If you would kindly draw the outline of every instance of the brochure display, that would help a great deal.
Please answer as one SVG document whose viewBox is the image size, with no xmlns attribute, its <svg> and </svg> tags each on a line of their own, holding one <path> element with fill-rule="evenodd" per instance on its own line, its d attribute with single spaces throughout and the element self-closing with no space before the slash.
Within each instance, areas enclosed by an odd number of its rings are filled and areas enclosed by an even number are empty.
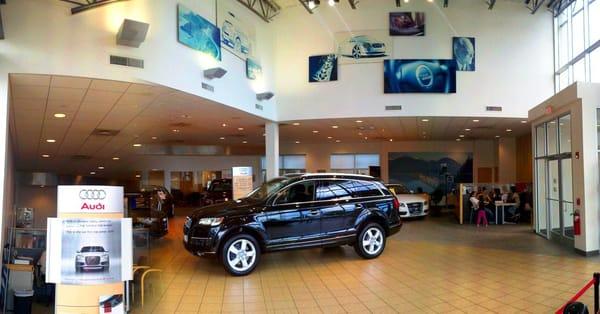
<svg viewBox="0 0 600 314">
<path fill-rule="evenodd" d="M 250 193 L 253 189 L 253 182 L 252 167 L 233 167 L 232 170 L 233 199 L 236 200 L 244 197 Z"/>
<path fill-rule="evenodd" d="M 130 218 L 123 218 L 123 188 L 114 186 L 58 186 L 58 195 L 57 200 L 58 218 L 48 218 L 48 228 L 46 261 L 48 282 L 56 283 L 55 313 L 98 313 L 99 307 L 112 313 L 122 313 L 122 296 L 124 292 L 124 281 L 132 280 L 132 222 Z"/>
</svg>

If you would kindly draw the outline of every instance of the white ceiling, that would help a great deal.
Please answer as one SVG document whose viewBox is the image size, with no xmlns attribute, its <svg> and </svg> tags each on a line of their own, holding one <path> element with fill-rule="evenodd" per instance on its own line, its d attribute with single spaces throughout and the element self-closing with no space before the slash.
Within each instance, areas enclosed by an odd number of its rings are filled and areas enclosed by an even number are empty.
<svg viewBox="0 0 600 314">
<path fill-rule="evenodd" d="M 264 119 L 193 95 L 161 86 L 77 77 L 25 74 L 10 74 L 10 126 L 19 170 L 52 171 L 68 174 L 84 174 L 106 163 L 115 171 L 135 171 L 136 156 L 140 154 L 165 154 L 165 147 L 178 147 L 177 151 L 186 154 L 209 152 L 216 154 L 256 155 L 264 152 Z M 529 133 L 529 125 L 519 119 L 489 118 L 387 117 L 289 121 L 280 123 L 280 143 L 294 143 L 353 142 L 435 140 L 452 140 L 493 139 L 497 136 L 512 137 Z M 94 129 L 106 129 L 118 131 L 116 136 L 92 135 Z M 75 160 L 74 155 L 84 155 L 92 158 L 85 160 Z M 64 113 L 67 117 L 61 119 L 54 117 L 54 113 Z M 121 158 L 117 166 L 112 157 Z M 46 139 L 55 139 L 56 143 L 48 143 Z M 133 147 L 133 143 L 140 143 L 143 147 Z M 200 146 L 207 149 L 193 149 Z M 44 153 L 51 156 L 44 159 Z"/>
</svg>

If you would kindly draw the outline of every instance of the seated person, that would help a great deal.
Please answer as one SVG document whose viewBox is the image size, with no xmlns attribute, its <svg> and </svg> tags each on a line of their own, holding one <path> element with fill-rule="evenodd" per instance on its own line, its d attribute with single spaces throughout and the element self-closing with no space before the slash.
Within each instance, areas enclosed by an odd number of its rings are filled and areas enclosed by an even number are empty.
<svg viewBox="0 0 600 314">
<path fill-rule="evenodd" d="M 510 188 L 510 192 L 508 195 L 507 199 L 507 203 L 514 203 L 518 205 L 512 206 L 508 206 L 506 207 L 506 211 L 509 215 L 508 214 L 507 219 L 512 220 L 514 220 L 519 217 L 517 217 L 517 210 L 520 205 L 520 198 L 515 186 L 511 186 Z"/>
</svg>

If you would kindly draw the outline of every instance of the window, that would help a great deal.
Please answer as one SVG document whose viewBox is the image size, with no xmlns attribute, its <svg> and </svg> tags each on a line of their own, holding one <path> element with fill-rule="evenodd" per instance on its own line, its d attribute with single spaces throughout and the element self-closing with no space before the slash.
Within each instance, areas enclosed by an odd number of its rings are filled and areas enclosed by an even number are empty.
<svg viewBox="0 0 600 314">
<path fill-rule="evenodd" d="M 378 188 L 372 183 L 367 181 L 352 180 L 348 183 L 350 183 L 350 189 L 354 197 L 362 197 L 381 196 L 382 194 Z"/>
<path fill-rule="evenodd" d="M 279 160 L 279 166 L 280 168 L 279 175 L 282 175 L 294 173 L 306 173 L 306 155 L 280 155 Z M 261 158 L 261 168 L 263 171 L 263 176 L 266 177 L 266 159 L 263 155 Z"/>
<path fill-rule="evenodd" d="M 344 199 L 351 198 L 351 192 L 348 185 L 349 180 L 328 180 L 319 182 L 317 190 L 317 200 L 323 201 L 325 200 Z"/>
<path fill-rule="evenodd" d="M 364 174 L 368 175 L 370 166 L 380 166 L 379 154 L 334 154 L 330 156 L 330 167 L 332 172 L 347 173 L 360 174 Z"/>
<path fill-rule="evenodd" d="M 543 156 L 547 155 L 546 154 L 546 141 L 545 143 L 546 137 L 545 126 L 546 125 L 542 124 L 536 127 L 536 157 Z"/>
<path fill-rule="evenodd" d="M 560 153 L 571 152 L 571 121 L 570 115 L 566 115 L 559 118 L 559 133 L 560 149 Z"/>
<path fill-rule="evenodd" d="M 593 72 L 599 72 L 600 64 L 597 49 L 600 45 L 600 0 L 575 0 L 554 18 L 555 57 L 555 91 L 558 92 L 576 81 L 590 81 L 600 82 L 600 73 Z"/>
<path fill-rule="evenodd" d="M 547 123 L 546 129 L 547 127 L 547 154 L 549 155 L 553 155 L 558 153 L 558 143 L 557 139 L 558 131 L 556 120 L 555 122 L 554 120 Z"/>
<path fill-rule="evenodd" d="M 288 188 L 278 193 L 276 199 L 275 204 L 285 204 L 292 203 L 309 202 L 314 200 L 314 181 L 306 181 L 304 182 L 300 182 L 292 185 Z"/>
</svg>

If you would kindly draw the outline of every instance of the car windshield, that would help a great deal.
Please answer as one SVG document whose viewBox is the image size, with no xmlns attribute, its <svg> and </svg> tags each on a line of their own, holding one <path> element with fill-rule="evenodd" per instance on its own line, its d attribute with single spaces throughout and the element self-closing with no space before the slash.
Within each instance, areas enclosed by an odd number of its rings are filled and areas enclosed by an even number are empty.
<svg viewBox="0 0 600 314">
<path fill-rule="evenodd" d="M 411 191 L 407 189 L 404 185 L 389 185 L 387 186 L 390 191 L 396 194 L 411 194 Z"/>
<path fill-rule="evenodd" d="M 87 247 L 83 247 L 81 250 L 82 253 L 93 252 L 103 252 L 105 251 L 103 247 L 99 246 L 89 246 Z"/>
<path fill-rule="evenodd" d="M 214 192 L 225 192 L 230 191 L 232 190 L 232 186 L 230 181 L 213 181 L 210 186 L 209 191 Z"/>
<path fill-rule="evenodd" d="M 288 183 L 290 179 L 288 178 L 276 178 L 264 183 L 259 187 L 246 196 L 248 197 L 246 198 L 262 199 L 266 198 L 274 192 L 277 191 Z"/>
<path fill-rule="evenodd" d="M 372 41 L 372 39 L 370 37 L 362 35 L 358 36 L 356 36 L 355 39 L 365 41 Z"/>
</svg>

